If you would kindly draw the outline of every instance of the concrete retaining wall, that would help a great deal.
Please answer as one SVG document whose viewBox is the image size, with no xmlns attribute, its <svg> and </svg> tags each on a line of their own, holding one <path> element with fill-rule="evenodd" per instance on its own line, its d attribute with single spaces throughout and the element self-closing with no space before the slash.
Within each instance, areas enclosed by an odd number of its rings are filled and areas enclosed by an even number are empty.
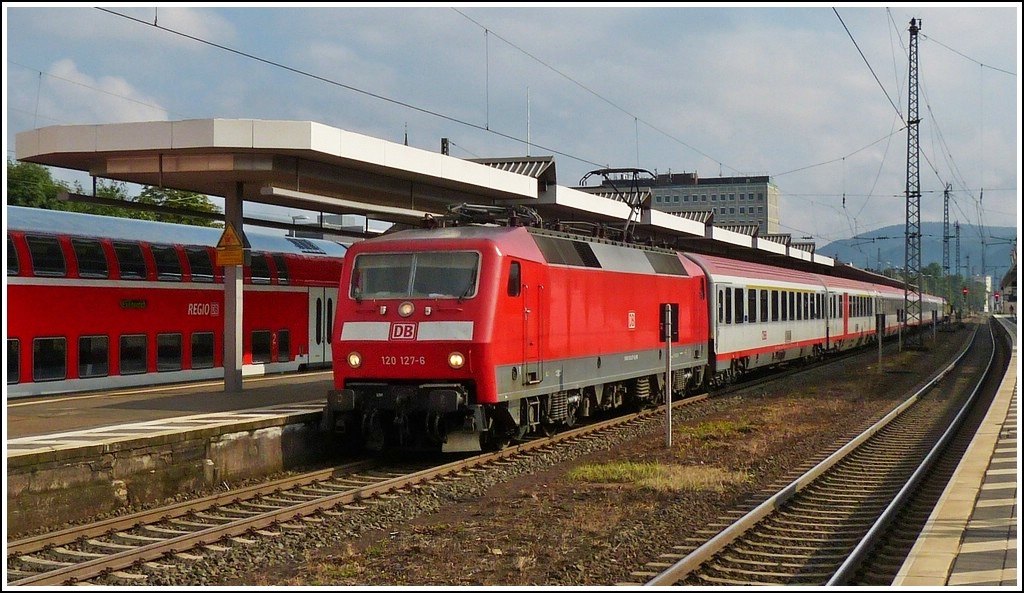
<svg viewBox="0 0 1024 593">
<path fill-rule="evenodd" d="M 114 441 L 100 445 L 19 455 L 7 458 L 6 529 L 9 535 L 91 518 L 129 506 L 160 502 L 183 493 L 206 491 L 214 487 L 295 468 L 323 459 L 324 435 L 318 431 L 319 413 L 255 422 L 222 434 L 223 428 L 207 428 L 144 439 Z"/>
</svg>

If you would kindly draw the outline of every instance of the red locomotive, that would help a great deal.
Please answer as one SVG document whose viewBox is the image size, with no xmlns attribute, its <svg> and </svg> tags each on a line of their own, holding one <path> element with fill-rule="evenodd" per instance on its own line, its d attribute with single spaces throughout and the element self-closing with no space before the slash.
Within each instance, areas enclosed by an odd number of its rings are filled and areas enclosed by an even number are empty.
<svg viewBox="0 0 1024 593">
<path fill-rule="evenodd" d="M 15 397 L 223 378 L 224 282 L 222 269 L 214 265 L 220 229 L 47 210 L 7 206 L 7 396 Z M 345 246 L 331 241 L 250 233 L 251 264 L 244 267 L 243 310 L 243 374 L 251 375 L 289 371 L 332 364 L 330 332 Z"/>
<path fill-rule="evenodd" d="M 542 229 L 520 210 L 499 225 L 440 224 L 437 228 L 397 231 L 351 245 L 341 279 L 334 331 L 334 386 L 324 410 L 324 429 L 345 434 L 353 443 L 371 448 L 439 448 L 443 451 L 470 451 L 500 447 L 533 433 L 548 434 L 596 412 L 625 406 L 642 407 L 662 402 L 666 367 L 661 312 L 667 302 L 679 305 L 671 351 L 672 391 L 677 394 L 733 380 L 749 370 L 799 358 L 809 358 L 859 345 L 874 336 L 874 313 L 886 311 L 896 297 L 894 289 L 769 266 Z M 498 208 L 462 206 L 452 211 L 493 214 Z M 928 298 L 928 307 L 941 307 L 941 299 Z"/>
</svg>

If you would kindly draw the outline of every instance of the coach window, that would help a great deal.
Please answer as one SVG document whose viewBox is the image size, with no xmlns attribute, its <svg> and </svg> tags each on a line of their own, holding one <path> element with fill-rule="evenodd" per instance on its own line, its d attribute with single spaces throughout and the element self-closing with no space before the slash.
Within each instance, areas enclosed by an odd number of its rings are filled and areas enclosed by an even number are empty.
<svg viewBox="0 0 1024 593">
<path fill-rule="evenodd" d="M 278 353 L 277 360 L 280 362 L 287 362 L 291 360 L 290 341 L 290 333 L 288 329 L 278 330 Z"/>
<path fill-rule="evenodd" d="M 747 289 L 747 297 L 746 320 L 751 323 L 758 322 L 757 305 L 758 298 L 757 297 L 758 289 Z"/>
<path fill-rule="evenodd" d="M 516 297 L 520 295 L 521 287 L 521 262 L 513 261 L 510 263 L 508 284 L 507 285 L 507 294 L 511 297 Z"/>
<path fill-rule="evenodd" d="M 769 312 L 768 308 L 769 298 L 767 289 L 759 289 L 759 301 L 760 313 L 759 320 L 762 322 L 767 322 L 769 318 Z"/>
<path fill-rule="evenodd" d="M 38 338 L 33 340 L 33 380 L 38 382 L 65 379 L 67 375 L 66 338 Z"/>
<path fill-rule="evenodd" d="M 182 369 L 182 335 L 178 333 L 157 334 L 157 372 L 177 371 Z"/>
<path fill-rule="evenodd" d="M 158 280 L 169 281 L 182 281 L 182 271 L 181 262 L 175 247 L 168 245 L 151 245 L 150 248 L 156 264 L 157 276 Z"/>
<path fill-rule="evenodd" d="M 109 340 L 107 336 L 84 336 L 79 338 L 78 345 L 78 375 L 82 378 L 107 376 L 109 372 Z"/>
<path fill-rule="evenodd" d="M 271 284 L 271 275 L 269 265 L 266 258 L 266 254 L 262 253 L 253 253 L 251 259 L 250 271 L 252 284 Z"/>
<path fill-rule="evenodd" d="M 7 339 L 7 384 L 15 384 L 20 382 L 20 340 L 16 339 Z"/>
<path fill-rule="evenodd" d="M 794 290 L 789 293 L 789 320 L 792 321 L 796 319 L 796 314 L 797 313 L 796 300 L 797 294 Z"/>
<path fill-rule="evenodd" d="M 214 270 L 209 252 L 206 248 L 200 247 L 187 247 L 185 249 L 191 274 L 191 278 L 193 282 L 212 282 L 214 278 Z"/>
<path fill-rule="evenodd" d="M 146 264 L 140 244 L 132 242 L 114 242 L 113 247 L 118 263 L 121 279 L 141 280 L 145 280 L 147 276 Z"/>
<path fill-rule="evenodd" d="M 744 289 L 738 287 L 734 289 L 734 303 L 735 323 L 739 324 L 744 322 L 744 312 L 743 295 Z"/>
<path fill-rule="evenodd" d="M 289 274 L 285 258 L 280 254 L 274 254 L 272 257 L 274 261 L 278 279 L 278 284 L 285 285 L 289 284 Z"/>
<path fill-rule="evenodd" d="M 810 293 L 803 293 L 803 319 L 810 319 Z"/>
<path fill-rule="evenodd" d="M 733 296 L 732 291 L 734 290 L 730 287 L 725 288 L 725 323 L 730 325 L 733 321 Z"/>
<path fill-rule="evenodd" d="M 126 335 L 120 337 L 120 348 L 119 371 L 121 375 L 138 374 L 147 372 L 147 335 Z"/>
<path fill-rule="evenodd" d="M 72 247 L 76 258 L 80 277 L 85 278 L 106 278 L 109 276 L 106 256 L 100 242 L 94 239 L 86 239 L 76 238 L 71 240 Z"/>
<path fill-rule="evenodd" d="M 15 248 L 13 239 L 11 235 L 7 235 L 7 276 L 18 275 L 20 270 L 20 266 L 17 252 Z"/>
<path fill-rule="evenodd" d="M 270 330 L 257 330 L 252 332 L 251 341 L 251 358 L 253 364 L 264 363 L 273 361 L 271 348 L 272 334 Z"/>
<path fill-rule="evenodd" d="M 191 339 L 191 368 L 196 369 L 214 367 L 214 349 L 215 345 L 214 334 L 211 332 L 197 332 L 192 334 Z"/>
<path fill-rule="evenodd" d="M 724 299 L 724 291 L 720 289 L 718 292 L 717 307 L 717 319 L 719 323 L 724 323 L 724 307 L 723 303 Z"/>
<path fill-rule="evenodd" d="M 771 321 L 776 322 L 779 320 L 779 290 L 771 290 Z"/>
<path fill-rule="evenodd" d="M 33 271 L 36 276 L 66 276 L 66 264 L 61 246 L 55 237 L 42 237 L 26 236 L 26 241 L 28 245 Z"/>
</svg>

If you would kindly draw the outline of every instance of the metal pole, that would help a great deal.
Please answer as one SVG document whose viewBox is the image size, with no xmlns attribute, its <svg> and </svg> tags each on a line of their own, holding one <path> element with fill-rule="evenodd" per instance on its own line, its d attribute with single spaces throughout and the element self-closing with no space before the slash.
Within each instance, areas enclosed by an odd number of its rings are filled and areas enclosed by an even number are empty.
<svg viewBox="0 0 1024 593">
<path fill-rule="evenodd" d="M 672 387 L 672 351 L 671 347 L 672 343 L 672 325 L 671 304 L 664 304 L 665 331 L 666 351 L 666 378 L 664 390 L 664 394 L 666 409 L 666 444 L 670 449 L 672 445 L 672 403 L 671 399 Z"/>
</svg>

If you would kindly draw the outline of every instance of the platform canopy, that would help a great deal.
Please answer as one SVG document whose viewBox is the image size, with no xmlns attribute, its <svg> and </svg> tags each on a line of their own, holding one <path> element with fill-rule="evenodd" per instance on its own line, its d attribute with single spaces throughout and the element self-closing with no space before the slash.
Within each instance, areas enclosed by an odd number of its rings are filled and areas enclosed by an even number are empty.
<svg viewBox="0 0 1024 593">
<path fill-rule="evenodd" d="M 338 214 L 362 214 L 378 220 L 407 223 L 428 213 L 440 214 L 452 203 L 537 198 L 538 186 L 533 178 L 473 162 L 391 142 L 313 122 L 241 119 L 205 119 L 197 120 L 54 126 L 19 133 L 16 138 L 17 160 L 86 172 L 95 177 L 219 196 L 234 196 L 246 201 Z"/>
</svg>

